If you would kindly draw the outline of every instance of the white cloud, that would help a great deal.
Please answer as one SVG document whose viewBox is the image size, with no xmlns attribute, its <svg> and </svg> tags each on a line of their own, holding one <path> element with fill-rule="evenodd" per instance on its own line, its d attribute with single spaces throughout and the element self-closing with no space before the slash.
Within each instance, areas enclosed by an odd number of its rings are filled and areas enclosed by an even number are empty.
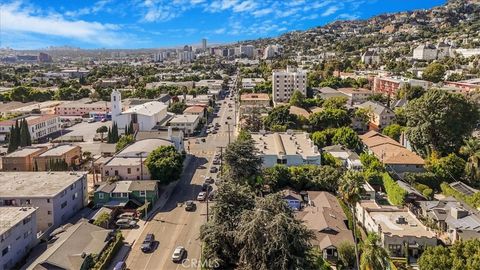
<svg viewBox="0 0 480 270">
<path fill-rule="evenodd" d="M 31 8 L 22 8 L 21 2 L 16 2 L 11 4 L 6 4 L 0 5 L 0 22 L 2 34 L 5 33 L 9 35 L 22 34 L 37 34 L 53 37 L 61 37 L 94 44 L 99 44 L 108 47 L 113 47 L 122 44 L 125 40 L 115 31 L 119 29 L 119 25 L 108 24 L 104 24 L 96 22 L 89 22 L 82 20 L 66 20 L 63 16 L 56 14 L 42 15 L 35 13 Z"/>
<path fill-rule="evenodd" d="M 91 7 L 82 8 L 74 11 L 70 11 L 64 12 L 65 16 L 72 17 L 77 17 L 86 15 L 95 14 L 105 9 L 106 6 L 112 2 L 112 0 L 99 0 Z"/>
<path fill-rule="evenodd" d="M 273 12 L 273 9 L 271 8 L 266 8 L 262 9 L 259 9 L 252 12 L 252 13 L 255 17 L 259 17 L 267 15 Z"/>
<path fill-rule="evenodd" d="M 226 30 L 226 28 L 220 28 L 215 30 L 212 32 L 215 34 L 224 34 Z"/>
<path fill-rule="evenodd" d="M 243 12 L 250 11 L 256 8 L 257 6 L 257 5 L 254 1 L 250 0 L 246 0 L 248 1 L 244 1 L 234 6 L 233 9 L 234 12 Z"/>
<path fill-rule="evenodd" d="M 337 6 L 331 6 L 320 15 L 323 17 L 329 16 L 337 12 L 340 8 Z"/>
</svg>

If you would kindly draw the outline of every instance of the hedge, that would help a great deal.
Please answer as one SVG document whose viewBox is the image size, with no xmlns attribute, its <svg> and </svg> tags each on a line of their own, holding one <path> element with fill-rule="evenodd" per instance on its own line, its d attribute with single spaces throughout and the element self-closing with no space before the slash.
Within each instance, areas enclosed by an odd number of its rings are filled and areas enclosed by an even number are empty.
<svg viewBox="0 0 480 270">
<path fill-rule="evenodd" d="M 387 173 L 383 173 L 382 177 L 383 185 L 387 194 L 388 199 L 391 204 L 396 205 L 403 205 L 406 195 L 407 197 L 407 192 L 399 186 L 395 180 Z"/>
<path fill-rule="evenodd" d="M 119 230 L 115 235 L 115 237 L 114 241 L 109 244 L 102 253 L 102 254 L 95 259 L 95 264 L 93 268 L 91 269 L 98 270 L 103 270 L 107 269 L 111 261 L 117 252 L 121 247 L 123 244 L 123 238 L 122 234 Z"/>
<path fill-rule="evenodd" d="M 468 196 L 461 193 L 452 188 L 446 183 L 445 182 L 440 185 L 443 194 L 447 196 L 452 196 L 458 200 L 462 201 L 466 203 L 470 206 L 474 208 L 480 208 L 480 192 L 478 192 L 472 195 Z"/>
</svg>

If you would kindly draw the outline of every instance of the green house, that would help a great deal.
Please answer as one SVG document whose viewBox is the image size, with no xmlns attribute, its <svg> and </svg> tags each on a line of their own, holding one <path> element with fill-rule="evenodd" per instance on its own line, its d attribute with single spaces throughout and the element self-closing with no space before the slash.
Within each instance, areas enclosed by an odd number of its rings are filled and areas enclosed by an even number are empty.
<svg viewBox="0 0 480 270">
<path fill-rule="evenodd" d="M 94 193 L 94 206 L 103 207 L 101 206 L 112 208 L 118 207 L 135 208 L 144 205 L 146 199 L 153 206 L 159 198 L 158 182 L 153 180 L 140 180 L 138 181 L 118 181 L 110 183 L 101 184 Z"/>
</svg>

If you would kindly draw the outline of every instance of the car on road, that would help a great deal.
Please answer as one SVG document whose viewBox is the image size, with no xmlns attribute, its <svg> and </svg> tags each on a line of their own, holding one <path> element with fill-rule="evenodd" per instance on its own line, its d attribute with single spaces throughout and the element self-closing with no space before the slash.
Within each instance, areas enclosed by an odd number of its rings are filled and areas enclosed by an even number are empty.
<svg viewBox="0 0 480 270">
<path fill-rule="evenodd" d="M 212 165 L 219 165 L 221 163 L 220 160 L 221 159 L 214 159 L 212 163 L 214 164 Z"/>
<path fill-rule="evenodd" d="M 217 173 L 218 172 L 218 168 L 216 167 L 211 167 L 210 169 L 210 173 Z"/>
<path fill-rule="evenodd" d="M 204 191 L 203 191 L 199 193 L 197 197 L 197 200 L 200 201 L 204 201 L 206 199 L 207 195 L 208 194 Z M 207 188 L 208 190 L 208 187 Z"/>
<path fill-rule="evenodd" d="M 120 261 L 116 263 L 113 269 L 114 270 L 125 270 L 126 268 L 126 263 L 124 261 Z"/>
<path fill-rule="evenodd" d="M 128 229 L 133 228 L 137 225 L 137 221 L 126 218 L 120 218 L 122 219 L 118 219 L 115 224 L 121 229 Z"/>
<path fill-rule="evenodd" d="M 213 189 L 211 185 L 210 184 L 205 182 L 205 183 L 202 184 L 202 191 L 209 191 Z"/>
<path fill-rule="evenodd" d="M 176 247 L 172 255 L 172 261 L 176 263 L 181 262 L 184 258 L 186 254 L 186 251 L 184 247 L 180 246 L 179 246 L 177 247 Z"/>
<path fill-rule="evenodd" d="M 147 234 L 141 246 L 141 250 L 144 252 L 150 252 L 153 250 L 155 242 L 155 239 L 154 234 L 150 233 L 148 234 Z"/>
<path fill-rule="evenodd" d="M 196 209 L 196 204 L 192 201 L 190 200 L 186 202 L 185 205 L 185 210 L 188 211 L 195 211 Z"/>
<path fill-rule="evenodd" d="M 227 120 L 231 120 L 231 117 L 229 116 L 228 115 Z"/>
<path fill-rule="evenodd" d="M 205 138 L 201 138 L 201 142 L 206 142 L 206 139 Z"/>
<path fill-rule="evenodd" d="M 210 132 L 213 134 L 217 134 L 217 130 L 215 129 Z"/>
<path fill-rule="evenodd" d="M 90 123 L 94 123 L 95 122 L 95 118 L 91 117 L 92 118 L 88 118 L 87 122 Z"/>
</svg>

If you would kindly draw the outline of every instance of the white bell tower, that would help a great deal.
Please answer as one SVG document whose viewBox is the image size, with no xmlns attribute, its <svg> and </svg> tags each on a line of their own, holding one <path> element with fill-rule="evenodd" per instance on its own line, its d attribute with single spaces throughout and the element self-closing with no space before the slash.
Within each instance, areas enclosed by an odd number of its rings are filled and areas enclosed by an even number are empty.
<svg viewBox="0 0 480 270">
<path fill-rule="evenodd" d="M 117 116 L 121 114 L 122 110 L 121 98 L 121 94 L 120 91 L 116 90 L 113 90 L 111 94 L 111 108 L 112 118 L 112 122 L 116 122 L 116 120 Z"/>
</svg>

